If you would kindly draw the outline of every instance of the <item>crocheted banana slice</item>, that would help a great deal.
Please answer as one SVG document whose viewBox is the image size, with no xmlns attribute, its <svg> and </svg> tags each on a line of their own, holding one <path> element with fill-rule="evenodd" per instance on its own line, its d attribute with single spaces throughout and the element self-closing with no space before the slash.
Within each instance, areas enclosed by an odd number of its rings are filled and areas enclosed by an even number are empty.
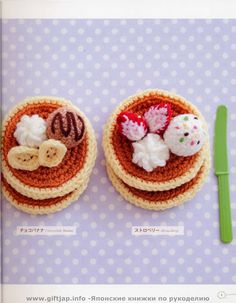
<svg viewBox="0 0 236 303">
<path fill-rule="evenodd" d="M 39 166 L 38 153 L 38 149 L 25 146 L 16 146 L 12 148 L 11 148 L 7 156 L 8 161 L 11 167 L 18 169 L 31 171 L 36 170 Z"/>
<path fill-rule="evenodd" d="M 61 142 L 57 140 L 51 139 L 45 141 L 40 145 L 39 150 L 39 161 L 40 165 L 48 167 L 54 167 L 61 163 L 66 153 L 67 149 L 65 145 Z"/>
</svg>

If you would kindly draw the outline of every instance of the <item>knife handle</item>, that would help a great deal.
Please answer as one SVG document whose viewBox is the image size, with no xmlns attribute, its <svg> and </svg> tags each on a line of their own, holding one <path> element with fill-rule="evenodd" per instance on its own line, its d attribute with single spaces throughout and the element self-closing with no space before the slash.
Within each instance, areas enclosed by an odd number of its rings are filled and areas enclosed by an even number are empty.
<svg viewBox="0 0 236 303">
<path fill-rule="evenodd" d="M 233 238 L 232 225 L 231 213 L 230 202 L 229 179 L 229 178 L 228 174 L 221 174 L 223 175 L 218 175 L 218 187 L 219 203 L 220 223 L 220 235 L 221 241 L 225 243 L 229 243 L 231 242 Z"/>
</svg>

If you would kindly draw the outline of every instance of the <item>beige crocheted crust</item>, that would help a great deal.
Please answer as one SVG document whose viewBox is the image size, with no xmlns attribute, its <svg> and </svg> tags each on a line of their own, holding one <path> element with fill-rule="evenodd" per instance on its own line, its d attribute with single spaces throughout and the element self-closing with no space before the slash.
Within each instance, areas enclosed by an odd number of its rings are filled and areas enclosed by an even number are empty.
<svg viewBox="0 0 236 303">
<path fill-rule="evenodd" d="M 207 149 L 208 141 L 199 152 L 199 156 L 192 167 L 182 175 L 174 179 L 167 181 L 160 182 L 146 181 L 131 174 L 126 171 L 120 163 L 116 155 L 112 142 L 112 135 L 114 128 L 116 124 L 116 119 L 119 113 L 123 111 L 124 109 L 135 101 L 144 96 L 157 95 L 169 97 L 173 100 L 173 102 L 179 103 L 180 102 L 190 109 L 190 111 L 200 117 L 203 122 L 206 129 L 207 129 L 207 125 L 204 118 L 197 108 L 192 104 L 186 100 L 182 97 L 162 90 L 152 89 L 137 94 L 129 97 L 119 104 L 117 108 L 113 111 L 104 127 L 103 132 L 103 147 L 105 155 L 106 160 L 108 163 L 116 173 L 123 181 L 125 183 L 135 188 L 148 191 L 162 191 L 174 188 L 179 186 L 189 181 L 194 178 L 202 165 L 207 153 Z"/>
<path fill-rule="evenodd" d="M 163 210 L 177 206 L 182 204 L 187 201 L 191 200 L 194 196 L 200 189 L 205 180 L 208 175 L 210 167 L 210 153 L 208 148 L 207 156 L 204 161 L 203 166 L 203 171 L 197 182 L 191 187 L 188 190 L 172 199 L 166 200 L 165 202 L 157 203 L 150 203 L 150 201 L 144 199 L 138 196 L 133 194 L 123 182 L 117 176 L 108 164 L 106 165 L 108 176 L 112 183 L 114 187 L 120 194 L 124 199 L 133 204 L 137 206 L 145 209 L 158 211 L 159 210 Z"/>
<path fill-rule="evenodd" d="M 2 191 L 7 200 L 16 208 L 19 210 L 29 214 L 36 215 L 45 215 L 57 212 L 62 210 L 67 207 L 72 203 L 76 201 L 85 190 L 88 184 L 88 178 L 84 183 L 80 184 L 79 188 L 71 192 L 65 199 L 58 203 L 54 205 L 44 207 L 40 206 L 37 207 L 25 204 L 20 203 L 15 199 L 14 199 L 4 185 L 2 187 Z"/>
<path fill-rule="evenodd" d="M 66 195 L 66 194 L 71 192 L 80 184 L 84 182 L 84 180 L 88 179 L 91 173 L 94 166 L 97 154 L 97 148 L 95 135 L 91 124 L 88 119 L 83 112 L 82 112 L 69 101 L 62 98 L 53 97 L 49 96 L 40 96 L 38 97 L 31 97 L 26 99 L 21 103 L 10 111 L 4 120 L 3 125 L 2 136 L 4 136 L 4 132 L 8 122 L 16 113 L 19 109 L 30 104 L 43 102 L 48 101 L 48 103 L 58 104 L 62 106 L 69 105 L 75 108 L 79 113 L 84 120 L 86 126 L 86 130 L 88 135 L 88 150 L 85 162 L 83 168 L 71 179 L 60 186 L 53 188 L 42 188 L 32 187 L 23 183 L 15 177 L 9 169 L 4 159 L 3 158 L 2 165 L 2 171 L 5 178 L 10 185 L 17 191 L 23 195 L 37 200 L 57 197 Z"/>
</svg>

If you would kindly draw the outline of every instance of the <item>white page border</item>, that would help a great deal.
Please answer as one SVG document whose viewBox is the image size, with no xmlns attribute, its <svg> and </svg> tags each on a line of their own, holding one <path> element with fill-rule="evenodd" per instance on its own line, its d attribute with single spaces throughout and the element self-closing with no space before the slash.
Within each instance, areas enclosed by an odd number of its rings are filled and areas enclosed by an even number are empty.
<svg viewBox="0 0 236 303">
<path fill-rule="evenodd" d="M 8 0 L 2 0 L 2 17 L 5 18 L 235 18 L 236 14 L 236 0 L 86 0 L 84 1 L 76 0 Z"/>
</svg>

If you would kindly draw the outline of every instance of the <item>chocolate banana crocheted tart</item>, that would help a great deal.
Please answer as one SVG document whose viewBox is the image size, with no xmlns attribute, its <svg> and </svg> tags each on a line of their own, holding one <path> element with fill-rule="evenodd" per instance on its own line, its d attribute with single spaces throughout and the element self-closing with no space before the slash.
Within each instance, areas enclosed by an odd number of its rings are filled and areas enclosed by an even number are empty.
<svg viewBox="0 0 236 303">
<path fill-rule="evenodd" d="M 157 210 L 167 208 L 182 203 L 193 196 L 205 179 L 209 165 L 209 147 L 206 123 L 202 115 L 196 107 L 182 97 L 159 90 L 150 90 L 130 97 L 117 106 L 109 118 L 104 128 L 103 137 L 103 146 L 107 165 L 108 175 L 114 186 L 128 201 L 145 208 Z"/>
<path fill-rule="evenodd" d="M 4 186 L 7 198 L 12 201 L 17 201 L 18 208 L 25 209 L 21 205 L 24 197 L 28 198 L 24 204 L 28 205 L 27 209 L 32 213 L 46 213 L 45 209 L 50 205 L 52 211 L 52 205 L 59 205 L 62 209 L 63 201 L 67 204 L 71 199 L 82 192 L 85 188 L 95 162 L 96 154 L 96 142 L 94 132 L 90 123 L 85 115 L 69 101 L 60 98 L 50 97 L 34 97 L 25 100 L 10 111 L 3 122 L 2 141 L 2 169 L 4 180 Z M 55 206 L 53 210 L 59 210 Z"/>
</svg>

